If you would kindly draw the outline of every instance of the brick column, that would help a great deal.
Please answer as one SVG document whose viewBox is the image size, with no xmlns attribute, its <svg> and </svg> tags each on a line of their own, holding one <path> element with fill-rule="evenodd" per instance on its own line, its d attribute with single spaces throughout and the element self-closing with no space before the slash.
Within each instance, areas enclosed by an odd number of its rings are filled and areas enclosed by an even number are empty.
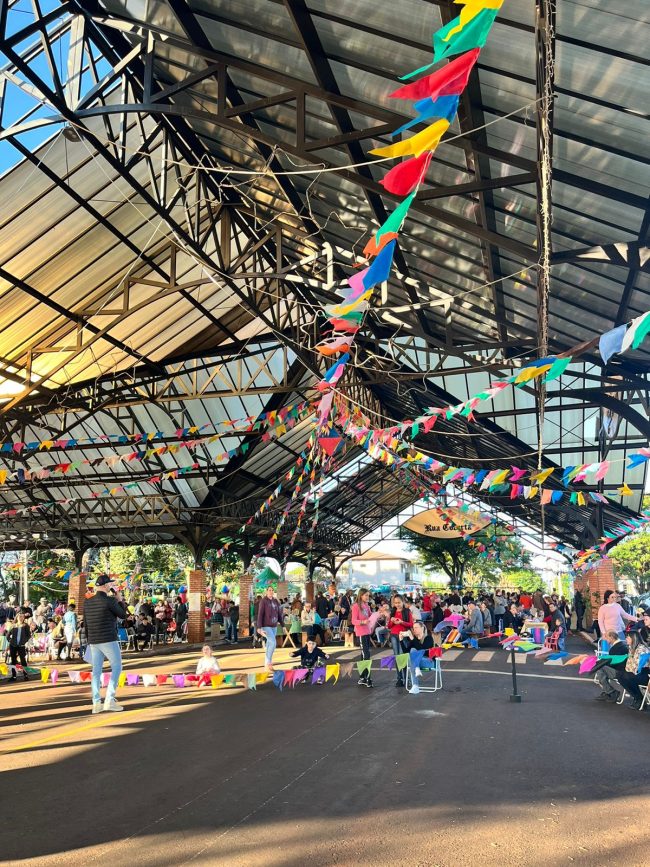
<svg viewBox="0 0 650 867">
<path fill-rule="evenodd" d="M 206 577 L 205 571 L 201 569 L 196 569 L 189 572 L 188 593 L 188 643 L 202 643 L 205 639 L 205 599 Z"/>
<path fill-rule="evenodd" d="M 314 594 L 315 586 L 313 580 L 309 579 L 305 583 L 305 595 L 306 601 L 314 603 Z"/>
<path fill-rule="evenodd" d="M 251 622 L 251 617 L 250 610 L 254 584 L 253 577 L 248 573 L 244 573 L 239 580 L 240 591 L 239 598 L 239 612 L 240 610 L 238 633 L 240 637 L 248 639 Z"/>
<path fill-rule="evenodd" d="M 78 574 L 74 574 L 70 577 L 68 591 L 68 604 L 74 603 L 76 607 L 76 612 L 78 616 L 83 615 L 86 589 L 86 579 L 87 575 L 84 571 Z"/>
<path fill-rule="evenodd" d="M 585 602 L 588 606 L 585 624 L 588 629 L 592 622 L 597 619 L 599 606 L 603 603 L 603 598 L 605 590 L 616 590 L 617 584 L 613 561 L 609 559 L 605 559 L 575 579 L 574 586 L 582 591 Z"/>
</svg>

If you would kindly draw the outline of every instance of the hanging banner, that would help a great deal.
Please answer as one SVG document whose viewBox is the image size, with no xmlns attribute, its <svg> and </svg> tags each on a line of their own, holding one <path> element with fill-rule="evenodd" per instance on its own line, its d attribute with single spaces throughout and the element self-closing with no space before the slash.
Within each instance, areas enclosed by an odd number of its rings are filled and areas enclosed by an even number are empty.
<svg viewBox="0 0 650 867">
<path fill-rule="evenodd" d="M 456 508 L 452 507 L 442 510 L 434 508 L 418 514 L 409 519 L 402 526 L 417 533 L 433 538 L 440 538 L 444 539 L 461 538 L 475 533 L 487 527 L 491 522 L 491 518 L 478 512 L 466 512 Z"/>
</svg>

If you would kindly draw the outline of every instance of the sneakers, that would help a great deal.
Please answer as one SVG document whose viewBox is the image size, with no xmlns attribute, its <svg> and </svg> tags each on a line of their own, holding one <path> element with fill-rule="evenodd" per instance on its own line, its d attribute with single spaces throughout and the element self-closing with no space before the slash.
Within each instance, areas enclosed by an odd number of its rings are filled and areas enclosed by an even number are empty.
<svg viewBox="0 0 650 867">
<path fill-rule="evenodd" d="M 368 688 L 373 688 L 373 683 L 371 679 L 367 679 L 366 681 L 365 679 L 364 685 Z"/>
<path fill-rule="evenodd" d="M 636 710 L 640 710 L 642 702 L 642 700 L 640 700 L 634 699 L 628 706 Z"/>
<path fill-rule="evenodd" d="M 397 688 L 402 688 L 404 687 L 404 683 L 403 680 L 400 679 L 396 681 L 395 686 Z"/>
<path fill-rule="evenodd" d="M 102 712 L 104 708 L 104 707 L 101 701 L 97 702 L 93 702 L 92 713 L 93 714 L 97 714 Z"/>
<path fill-rule="evenodd" d="M 410 694 L 419 694 L 420 690 L 419 686 L 414 684 L 411 688 L 407 689 Z"/>
<path fill-rule="evenodd" d="M 104 703 L 103 708 L 104 711 L 115 712 L 120 712 L 124 710 L 123 706 L 114 700 Z"/>
<path fill-rule="evenodd" d="M 604 701 L 608 700 L 609 696 L 609 693 L 605 692 L 601 692 L 598 696 L 595 697 L 595 700 L 600 701 Z"/>
<path fill-rule="evenodd" d="M 366 685 L 367 681 L 365 677 L 364 676 L 360 676 L 358 680 L 358 685 Z"/>
</svg>

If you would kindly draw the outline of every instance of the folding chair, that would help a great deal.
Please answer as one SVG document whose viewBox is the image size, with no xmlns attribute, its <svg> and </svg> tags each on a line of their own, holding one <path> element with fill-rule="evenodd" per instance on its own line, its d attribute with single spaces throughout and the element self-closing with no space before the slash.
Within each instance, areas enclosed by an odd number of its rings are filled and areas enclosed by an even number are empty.
<svg viewBox="0 0 650 867">
<path fill-rule="evenodd" d="M 596 655 L 599 659 L 603 656 L 608 654 L 609 650 L 609 643 L 601 638 L 597 641 L 596 651 Z"/>
<path fill-rule="evenodd" d="M 428 671 L 433 672 L 434 677 L 433 684 L 425 685 L 420 682 L 419 689 L 420 692 L 434 692 L 442 689 L 442 672 L 439 658 L 431 659 L 425 657 L 419 667 L 422 674 Z M 410 662 L 406 669 L 406 674 L 405 683 L 406 689 L 410 689 L 414 681 L 413 671 Z"/>
<path fill-rule="evenodd" d="M 650 707 L 650 701 L 648 697 L 648 685 L 639 685 L 639 688 L 643 695 L 642 701 L 639 710 L 643 711 L 647 702 Z"/>
</svg>

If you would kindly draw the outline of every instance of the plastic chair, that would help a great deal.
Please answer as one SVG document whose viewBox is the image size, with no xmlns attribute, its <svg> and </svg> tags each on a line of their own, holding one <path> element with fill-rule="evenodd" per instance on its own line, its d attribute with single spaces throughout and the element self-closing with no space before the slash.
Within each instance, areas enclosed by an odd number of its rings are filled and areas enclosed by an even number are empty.
<svg viewBox="0 0 650 867">
<path fill-rule="evenodd" d="M 559 640 L 562 632 L 558 629 L 552 633 L 547 636 L 544 642 L 543 649 L 552 651 L 557 652 L 559 649 Z"/>
</svg>

